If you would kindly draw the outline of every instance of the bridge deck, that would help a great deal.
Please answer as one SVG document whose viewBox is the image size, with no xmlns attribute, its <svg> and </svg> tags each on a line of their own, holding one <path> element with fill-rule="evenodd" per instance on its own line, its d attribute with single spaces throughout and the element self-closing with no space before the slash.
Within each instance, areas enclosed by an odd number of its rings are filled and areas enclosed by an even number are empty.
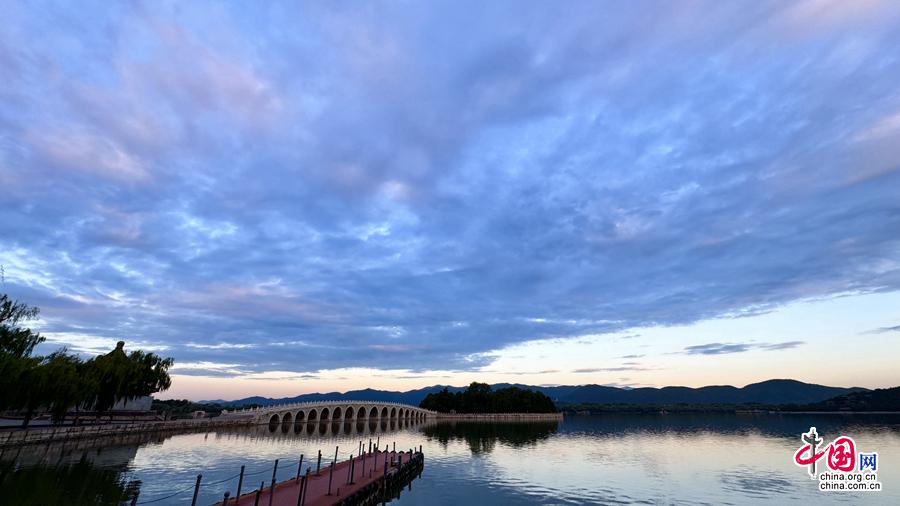
<svg viewBox="0 0 900 506">
<path fill-rule="evenodd" d="M 328 494 L 330 467 L 323 468 L 319 475 L 310 474 L 307 481 L 304 506 L 332 506 L 353 493 L 384 478 L 384 466 L 386 456 L 388 463 L 388 475 L 397 471 L 390 463 L 401 458 L 404 465 L 416 454 L 412 452 L 390 452 L 380 451 L 366 454 L 361 458 L 357 458 L 354 469 L 353 484 L 348 484 L 350 461 L 341 462 L 334 466 L 331 488 L 331 495 Z M 297 506 L 301 480 L 290 479 L 275 485 L 271 505 L 276 506 Z M 228 502 L 229 506 L 255 506 L 257 492 L 254 490 Z M 268 506 L 272 489 L 267 486 L 260 495 L 258 505 Z M 214 506 L 221 506 L 221 502 Z"/>
</svg>

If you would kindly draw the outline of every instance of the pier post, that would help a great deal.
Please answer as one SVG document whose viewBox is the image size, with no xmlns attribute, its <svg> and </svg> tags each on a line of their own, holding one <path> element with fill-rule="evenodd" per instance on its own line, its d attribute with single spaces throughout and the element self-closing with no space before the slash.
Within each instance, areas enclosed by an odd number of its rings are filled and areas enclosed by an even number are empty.
<svg viewBox="0 0 900 506">
<path fill-rule="evenodd" d="M 348 465 L 348 470 L 347 483 L 348 485 L 352 483 L 353 465 L 354 461 L 353 454 L 351 454 Z"/>
<path fill-rule="evenodd" d="M 376 445 L 376 452 L 380 447 L 380 436 L 381 435 L 377 436 Z"/>
<path fill-rule="evenodd" d="M 362 447 L 363 443 L 360 439 L 358 451 L 357 455 L 361 455 L 362 453 Z"/>
<path fill-rule="evenodd" d="M 316 475 L 319 475 L 320 473 L 321 460 L 322 454 L 321 455 L 321 450 L 322 449 L 318 450 L 318 454 L 316 471 Z"/>
<path fill-rule="evenodd" d="M 304 456 L 302 453 L 300 459 L 298 466 L 297 473 L 295 481 L 300 479 L 300 478 L 302 467 Z"/>
<path fill-rule="evenodd" d="M 228 506 L 229 499 L 230 497 L 230 493 L 229 491 L 225 491 L 222 505 L 224 506 Z"/>
<path fill-rule="evenodd" d="M 254 506 L 259 506 L 259 503 L 261 495 L 262 490 L 264 486 L 264 482 L 261 481 L 261 483 L 259 489 L 257 489 L 255 496 Z"/>
<path fill-rule="evenodd" d="M 244 479 L 245 467 L 243 464 L 241 467 L 237 489 L 235 497 L 239 501 L 243 480 Z"/>
<path fill-rule="evenodd" d="M 305 489 L 307 478 L 308 477 L 304 476 L 301 479 L 299 488 L 298 492 L 298 496 L 296 504 L 296 506 L 301 506 L 302 504 L 302 500 Z"/>
<path fill-rule="evenodd" d="M 338 460 L 338 452 L 339 446 L 336 446 L 335 455 L 333 462 L 336 463 Z"/>
<path fill-rule="evenodd" d="M 202 478 L 202 474 L 198 474 L 195 485 L 191 506 L 196 506 L 199 490 Z"/>
<path fill-rule="evenodd" d="M 331 496 L 331 491 L 333 474 L 335 463 L 334 465 L 334 461 L 330 467 L 327 495 Z"/>
<path fill-rule="evenodd" d="M 393 449 L 392 451 L 396 452 L 396 441 L 394 441 L 393 444 Z"/>
<path fill-rule="evenodd" d="M 305 504 L 306 497 L 309 486 L 310 474 L 310 469 L 308 468 L 305 476 L 307 485 L 303 492 L 303 497 L 302 501 L 301 506 L 304 506 Z"/>
<path fill-rule="evenodd" d="M 276 483 L 276 476 L 279 459 L 276 459 L 273 469 L 273 473 L 271 482 L 270 491 L 270 495 L 269 499 L 268 506 L 272 506 L 273 502 L 274 494 L 274 490 Z"/>
</svg>

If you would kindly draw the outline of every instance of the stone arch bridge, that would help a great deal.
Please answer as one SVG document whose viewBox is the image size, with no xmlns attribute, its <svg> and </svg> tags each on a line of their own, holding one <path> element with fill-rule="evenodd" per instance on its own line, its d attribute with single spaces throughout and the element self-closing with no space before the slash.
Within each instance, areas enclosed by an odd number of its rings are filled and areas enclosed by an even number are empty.
<svg viewBox="0 0 900 506">
<path fill-rule="evenodd" d="M 224 411 L 222 416 L 251 419 L 258 424 L 281 425 L 287 427 L 293 424 L 316 423 L 330 423 L 383 420 L 403 420 L 422 421 L 435 418 L 436 412 L 409 405 L 398 403 L 366 401 L 321 401 L 276 405 L 242 410 Z"/>
</svg>

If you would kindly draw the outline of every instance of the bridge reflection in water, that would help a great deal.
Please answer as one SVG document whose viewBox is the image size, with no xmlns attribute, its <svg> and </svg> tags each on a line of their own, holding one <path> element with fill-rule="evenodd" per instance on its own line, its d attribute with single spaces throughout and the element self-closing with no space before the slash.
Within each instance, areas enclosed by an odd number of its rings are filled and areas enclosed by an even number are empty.
<svg viewBox="0 0 900 506">
<path fill-rule="evenodd" d="M 435 423 L 423 420 L 407 419 L 383 420 L 363 420 L 348 422 L 313 422 L 293 421 L 289 423 L 283 421 L 257 425 L 252 430 L 259 435 L 274 436 L 305 436 L 322 437 L 374 435 L 406 429 L 423 427 Z"/>
</svg>

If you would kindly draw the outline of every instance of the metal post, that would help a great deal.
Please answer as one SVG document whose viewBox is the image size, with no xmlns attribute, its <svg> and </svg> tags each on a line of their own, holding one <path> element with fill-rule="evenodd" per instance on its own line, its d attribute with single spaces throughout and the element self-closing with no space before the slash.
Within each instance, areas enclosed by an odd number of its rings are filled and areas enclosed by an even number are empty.
<svg viewBox="0 0 900 506">
<path fill-rule="evenodd" d="M 361 455 L 362 453 L 362 444 L 363 444 L 361 440 L 360 439 L 358 451 L 357 455 Z"/>
<path fill-rule="evenodd" d="M 396 441 L 394 441 L 393 444 L 393 449 L 392 451 L 396 452 Z"/>
<path fill-rule="evenodd" d="M 372 451 L 372 442 L 373 444 L 371 437 L 369 440 L 368 451 L 368 453 L 371 453 Z"/>
<path fill-rule="evenodd" d="M 225 493 L 224 491 L 224 497 L 222 505 L 224 506 L 228 506 L 229 499 L 230 497 L 230 492 L 226 491 Z"/>
<path fill-rule="evenodd" d="M 274 495 L 274 490 L 276 482 L 276 476 L 279 459 L 276 459 L 273 469 L 273 473 L 271 482 L 270 491 L 270 495 L 269 499 L 268 506 L 272 506 Z"/>
<path fill-rule="evenodd" d="M 296 505 L 301 506 L 307 477 L 303 476 L 300 481 L 300 485 L 299 488 L 297 501 Z"/>
<path fill-rule="evenodd" d="M 376 445 L 376 452 L 380 446 L 380 436 L 381 435 L 377 436 Z"/>
<path fill-rule="evenodd" d="M 347 483 L 348 485 L 352 483 L 353 463 L 354 459 L 353 458 L 353 454 L 351 454 L 348 465 L 348 470 Z"/>
<path fill-rule="evenodd" d="M 321 457 L 322 457 L 321 450 L 319 450 L 318 452 L 317 465 L 316 469 L 317 467 L 316 475 L 320 475 Z"/>
<path fill-rule="evenodd" d="M 327 495 L 331 495 L 332 480 L 333 476 L 334 466 L 334 461 L 330 467 L 328 489 Z"/>
<path fill-rule="evenodd" d="M 303 461 L 304 456 L 302 453 L 300 459 L 298 466 L 297 472 L 296 479 L 299 479 L 300 477 Z"/>
<path fill-rule="evenodd" d="M 304 490 L 303 495 L 303 499 L 301 505 L 301 506 L 305 505 L 305 502 L 307 493 L 309 486 L 307 486 Z M 308 485 L 309 482 L 310 476 L 310 470 L 308 467 L 306 473 L 305 477 Z"/>
<path fill-rule="evenodd" d="M 254 506 L 259 506 L 260 496 L 261 496 L 261 492 L 264 486 L 264 482 L 261 481 L 261 483 L 259 489 L 257 489 L 255 496 Z"/>
<path fill-rule="evenodd" d="M 202 474 L 198 474 L 195 485 L 191 506 L 196 506 L 199 490 L 202 478 Z"/>
<path fill-rule="evenodd" d="M 351 458 L 351 462 L 350 479 L 351 479 L 350 484 L 354 484 L 355 469 L 356 463 L 358 459 L 358 455 L 356 459 Z"/>
<path fill-rule="evenodd" d="M 235 497 L 239 501 L 245 470 L 245 466 L 243 465 L 242 464 L 240 472 L 239 481 Z"/>
<path fill-rule="evenodd" d="M 335 462 L 335 464 L 338 460 L 338 451 L 339 447 L 337 446 L 336 445 L 335 456 L 333 462 Z"/>
</svg>

